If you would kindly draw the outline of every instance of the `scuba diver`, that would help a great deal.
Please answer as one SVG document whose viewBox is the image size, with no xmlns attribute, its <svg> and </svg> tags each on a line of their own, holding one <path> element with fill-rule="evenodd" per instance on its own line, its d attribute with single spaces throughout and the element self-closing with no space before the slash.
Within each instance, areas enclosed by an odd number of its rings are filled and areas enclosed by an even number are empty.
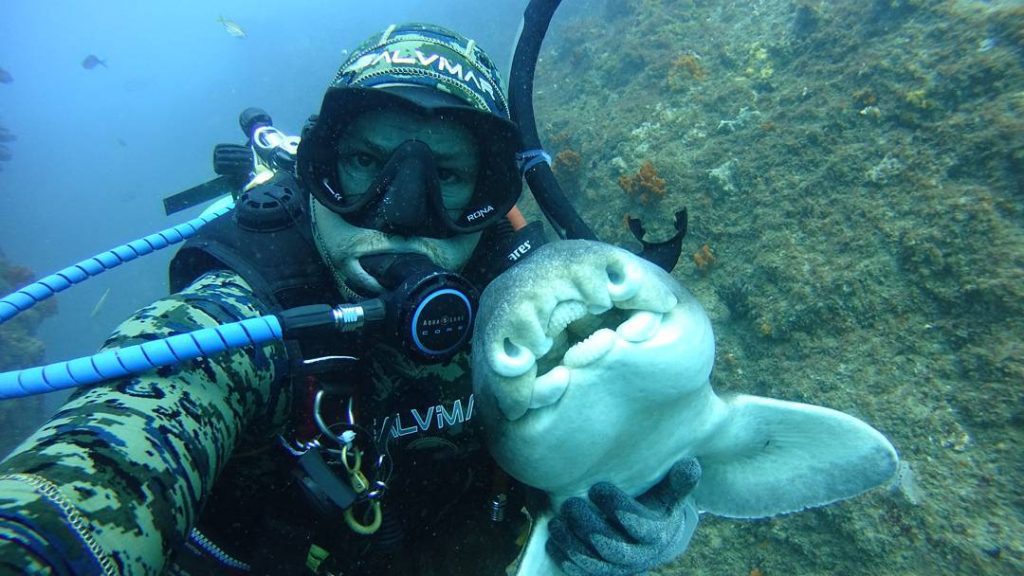
<svg viewBox="0 0 1024 576">
<path fill-rule="evenodd" d="M 239 195 L 233 214 L 212 221 L 184 244 L 170 264 L 171 295 L 144 307 L 119 326 L 103 348 L 116 349 L 274 313 L 288 316 L 294 337 L 191 359 L 80 389 L 50 420 L 0 464 L 0 564 L 5 572 L 41 574 L 502 574 L 515 558 L 527 517 L 519 512 L 535 495 L 506 476 L 490 459 L 474 420 L 467 341 L 478 291 L 544 239 L 538 223 L 525 224 L 515 207 L 522 188 L 520 130 L 511 122 L 502 80 L 491 60 L 474 41 L 435 25 L 390 26 L 351 52 L 325 93 L 320 112 L 306 124 L 294 160 Z M 634 499 L 609 485 L 566 503 L 552 527 L 548 549 L 566 574 L 626 575 L 654 568 L 683 553 L 693 527 L 681 528 L 679 507 L 700 476 L 695 461 L 683 461 L 648 493 Z M 324 330 L 324 314 L 337 326 L 374 321 L 374 330 Z M 250 114 L 249 131 L 270 126 L 270 116 Z M 348 303 L 350 307 L 325 308 L 321 302 Z"/>
</svg>

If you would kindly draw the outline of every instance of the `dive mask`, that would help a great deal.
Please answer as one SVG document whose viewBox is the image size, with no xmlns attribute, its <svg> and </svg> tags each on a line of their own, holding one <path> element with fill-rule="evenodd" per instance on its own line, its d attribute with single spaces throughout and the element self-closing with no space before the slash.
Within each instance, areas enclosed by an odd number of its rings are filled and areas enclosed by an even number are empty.
<svg viewBox="0 0 1024 576">
<path fill-rule="evenodd" d="M 315 199 L 353 225 L 393 234 L 442 238 L 479 231 L 502 219 L 519 199 L 522 186 L 516 155 L 520 145 L 519 131 L 512 122 L 464 104 L 462 100 L 434 89 L 418 86 L 389 86 L 381 88 L 339 87 L 328 89 L 319 116 L 306 127 L 298 149 L 297 172 Z M 454 207 L 443 195 L 432 149 L 419 140 L 408 140 L 387 153 L 368 187 L 358 190 L 347 190 L 338 174 L 346 130 L 357 119 L 369 112 L 385 112 L 399 110 L 420 117 L 455 123 L 469 132 L 477 148 L 478 166 L 471 196 Z"/>
</svg>

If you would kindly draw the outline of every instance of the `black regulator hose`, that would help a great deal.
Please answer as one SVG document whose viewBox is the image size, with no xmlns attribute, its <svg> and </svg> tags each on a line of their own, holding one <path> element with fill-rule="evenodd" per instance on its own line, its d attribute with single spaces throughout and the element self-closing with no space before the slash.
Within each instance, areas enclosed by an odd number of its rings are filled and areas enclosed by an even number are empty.
<svg viewBox="0 0 1024 576">
<path fill-rule="evenodd" d="M 560 4 L 560 0 L 531 0 L 524 13 L 522 28 L 511 66 L 509 82 L 509 99 L 511 119 L 520 127 L 525 151 L 540 151 L 542 147 L 537 130 L 532 98 L 535 69 L 541 45 L 554 12 Z M 541 209 L 561 238 L 598 240 L 596 236 L 575 210 L 562 191 L 548 162 L 537 162 L 525 172 L 526 180 Z"/>
</svg>

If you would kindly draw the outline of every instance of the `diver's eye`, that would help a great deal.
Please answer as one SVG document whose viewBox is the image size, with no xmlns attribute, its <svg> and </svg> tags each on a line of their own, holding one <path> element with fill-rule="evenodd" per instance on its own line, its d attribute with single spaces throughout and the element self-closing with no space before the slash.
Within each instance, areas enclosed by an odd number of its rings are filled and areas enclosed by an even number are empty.
<svg viewBox="0 0 1024 576">
<path fill-rule="evenodd" d="M 352 177 L 369 178 L 373 177 L 382 168 L 382 163 L 378 156 L 372 153 L 365 151 L 352 151 L 340 154 L 338 166 L 342 173 L 347 174 Z"/>
<path fill-rule="evenodd" d="M 350 157 L 353 164 L 362 168 L 373 168 L 378 164 L 377 159 L 372 155 L 365 153 L 355 153 Z"/>
<path fill-rule="evenodd" d="M 450 184 L 455 183 L 459 181 L 459 176 L 456 171 L 444 168 L 437 168 L 437 176 L 440 183 L 445 184 Z"/>
</svg>

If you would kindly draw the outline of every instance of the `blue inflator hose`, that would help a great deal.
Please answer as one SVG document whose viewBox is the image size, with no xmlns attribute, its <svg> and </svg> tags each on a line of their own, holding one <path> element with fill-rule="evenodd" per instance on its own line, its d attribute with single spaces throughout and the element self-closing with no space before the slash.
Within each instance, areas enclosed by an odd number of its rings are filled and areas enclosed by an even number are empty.
<svg viewBox="0 0 1024 576">
<path fill-rule="evenodd" d="M 21 397 L 90 384 L 110 379 L 147 372 L 154 369 L 248 345 L 258 345 L 283 338 L 282 325 L 276 316 L 268 315 L 186 333 L 129 347 L 107 350 L 94 355 L 23 370 L 0 373 L 0 400 Z"/>
<path fill-rule="evenodd" d="M 175 226 L 114 248 L 82 261 L 43 278 L 16 291 L 0 299 L 0 325 L 36 304 L 69 287 L 136 258 L 181 242 L 195 235 L 200 228 L 214 219 L 227 213 L 233 208 L 233 203 L 225 207 L 204 213 L 198 217 Z"/>
</svg>

